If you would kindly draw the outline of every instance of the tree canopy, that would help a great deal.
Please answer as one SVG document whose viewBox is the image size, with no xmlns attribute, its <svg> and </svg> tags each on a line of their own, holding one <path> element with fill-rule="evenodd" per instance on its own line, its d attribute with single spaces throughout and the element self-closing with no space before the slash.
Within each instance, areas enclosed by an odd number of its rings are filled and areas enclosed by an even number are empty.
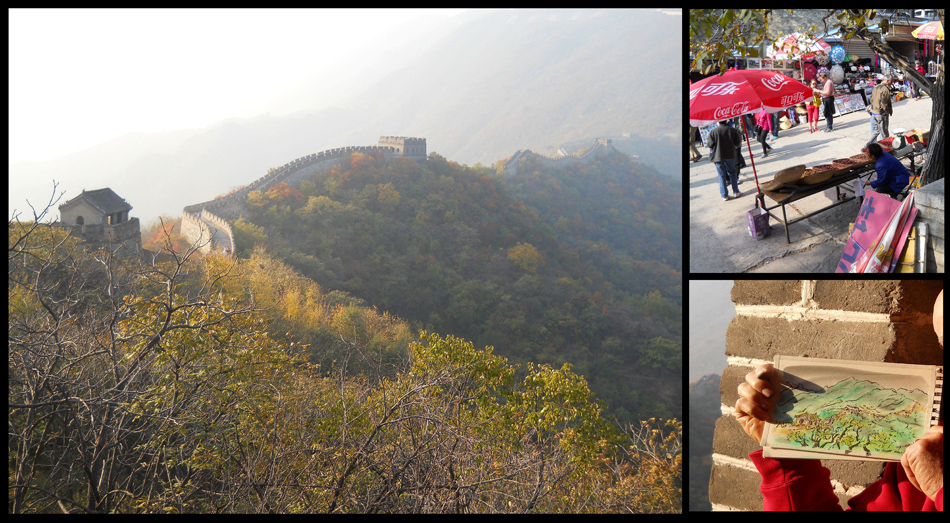
<svg viewBox="0 0 950 523">
<path fill-rule="evenodd" d="M 620 425 L 610 421 L 584 379 L 568 365 L 529 364 L 519 369 L 489 347 L 481 349 L 458 337 L 410 331 L 407 324 L 341 291 L 327 291 L 258 247 L 245 258 L 198 255 L 196 245 L 181 253 L 167 240 L 164 260 L 116 258 L 107 250 L 89 250 L 60 227 L 12 218 L 9 223 L 8 504 L 12 513 L 41 512 L 362 512 L 676 512 L 681 511 L 682 423 L 650 419 Z"/>
</svg>

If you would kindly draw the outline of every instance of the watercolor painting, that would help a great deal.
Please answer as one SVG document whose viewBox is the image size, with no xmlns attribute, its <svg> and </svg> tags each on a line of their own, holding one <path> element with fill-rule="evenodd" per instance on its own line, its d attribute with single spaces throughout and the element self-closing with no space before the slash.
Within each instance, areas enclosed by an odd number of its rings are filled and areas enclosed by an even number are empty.
<svg viewBox="0 0 950 523">
<path fill-rule="evenodd" d="M 848 377 L 825 387 L 786 372 L 784 376 L 785 384 L 772 415 L 775 425 L 771 435 L 770 446 L 804 450 L 809 449 L 825 453 L 892 459 L 899 459 L 905 449 L 927 430 L 930 418 L 928 394 L 921 389 L 893 388 L 884 386 L 874 381 Z"/>
</svg>

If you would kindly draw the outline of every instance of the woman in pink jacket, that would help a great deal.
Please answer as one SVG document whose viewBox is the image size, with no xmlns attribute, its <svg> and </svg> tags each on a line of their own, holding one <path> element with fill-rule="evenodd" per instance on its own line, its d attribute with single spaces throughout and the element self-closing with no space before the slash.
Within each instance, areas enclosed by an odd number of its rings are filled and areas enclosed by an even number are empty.
<svg viewBox="0 0 950 523">
<path fill-rule="evenodd" d="M 768 152 L 772 150 L 772 147 L 767 144 L 765 140 L 771 130 L 771 115 L 763 108 L 756 116 L 756 122 L 758 127 L 757 136 L 756 134 L 757 140 L 763 145 L 763 158 L 768 157 Z"/>
</svg>

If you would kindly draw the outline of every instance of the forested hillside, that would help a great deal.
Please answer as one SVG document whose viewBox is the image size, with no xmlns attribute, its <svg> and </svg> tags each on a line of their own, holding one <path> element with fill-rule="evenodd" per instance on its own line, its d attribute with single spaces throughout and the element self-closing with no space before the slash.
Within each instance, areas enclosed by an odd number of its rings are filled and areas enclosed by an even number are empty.
<svg viewBox="0 0 950 523">
<path fill-rule="evenodd" d="M 585 381 L 567 365 L 529 364 L 518 369 L 491 348 L 481 349 L 458 337 L 412 331 L 406 322 L 368 306 L 344 292 L 326 290 L 262 249 L 247 252 L 245 258 L 198 257 L 194 249 L 174 251 L 172 234 L 159 257 L 116 259 L 106 249 L 90 253 L 62 228 L 36 223 L 10 218 L 8 248 L 8 512 L 151 512 L 155 513 L 286 512 L 676 512 L 681 511 L 682 423 L 652 420 L 620 425 L 611 423 Z M 543 276 L 558 261 L 544 246 L 537 249 L 547 260 L 503 246 L 499 270 Z M 365 204 L 398 207 L 404 199 L 426 197 L 392 187 L 367 192 Z M 360 218 L 360 213 L 325 196 L 308 198 L 308 206 L 350 213 L 333 219 Z M 402 176 L 436 176 L 407 162 L 390 166 Z M 363 273 L 346 274 L 340 261 L 321 270 L 349 283 Z M 492 181 L 476 177 L 472 183 L 495 195 Z M 522 220 L 506 228 L 531 223 L 531 211 L 518 208 Z M 366 249 L 344 239 L 358 229 L 341 229 L 339 243 Z M 293 190 L 271 195 L 291 199 Z M 515 204 L 499 195 L 498 206 Z M 459 168 L 446 163 L 436 170 Z"/>
<path fill-rule="evenodd" d="M 584 164 L 559 169 L 529 162 L 516 178 L 479 165 L 470 169 L 434 154 L 424 166 L 404 159 L 391 161 L 356 153 L 342 167 L 316 174 L 297 188 L 279 184 L 262 193 L 254 190 L 247 198 L 248 215 L 234 223 L 237 248 L 244 256 L 258 243 L 325 288 L 345 291 L 414 325 L 471 340 L 477 347 L 490 346 L 514 363 L 572 364 L 622 422 L 656 416 L 679 417 L 681 412 L 681 202 L 676 183 L 618 153 Z"/>
</svg>

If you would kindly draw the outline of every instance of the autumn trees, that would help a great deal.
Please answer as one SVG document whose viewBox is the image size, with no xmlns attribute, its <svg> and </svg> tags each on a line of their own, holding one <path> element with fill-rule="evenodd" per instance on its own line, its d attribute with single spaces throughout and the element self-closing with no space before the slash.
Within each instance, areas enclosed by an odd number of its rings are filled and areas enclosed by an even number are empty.
<svg viewBox="0 0 950 523">
<path fill-rule="evenodd" d="M 280 378 L 287 357 L 247 315 L 253 308 L 218 295 L 219 281 L 233 269 L 233 264 L 205 265 L 203 276 L 193 282 L 196 292 L 182 292 L 185 273 L 194 269 L 194 248 L 174 256 L 174 262 L 161 266 L 115 257 L 105 249 L 89 253 L 57 226 L 11 221 L 9 259 L 9 402 L 11 511 L 72 511 L 105 512 L 155 508 L 188 510 L 187 498 L 166 497 L 201 472 L 188 464 L 201 450 L 201 437 L 209 423 L 228 421 L 237 414 L 235 394 L 250 402 L 252 391 Z"/>
<path fill-rule="evenodd" d="M 62 230 L 43 222 L 9 222 L 8 503 L 9 512 L 624 512 L 680 511 L 681 425 L 653 423 L 622 429 L 608 422 L 586 382 L 568 366 L 530 365 L 520 371 L 490 349 L 480 350 L 462 339 L 428 333 L 412 334 L 405 323 L 340 292 L 329 293 L 258 249 L 247 259 L 196 255 L 196 245 L 183 252 L 168 249 L 165 262 L 116 258 L 106 251 L 88 251 Z"/>
<path fill-rule="evenodd" d="M 235 222 L 235 237 L 243 256 L 249 256 L 252 243 L 267 243 L 267 250 L 325 288 L 344 291 L 410 322 L 415 328 L 454 334 L 482 346 L 491 345 L 514 363 L 541 362 L 557 367 L 569 361 L 608 405 L 609 411 L 624 421 L 680 415 L 680 386 L 646 394 L 657 384 L 677 381 L 681 325 L 681 196 L 677 185 L 619 153 L 581 164 L 557 168 L 526 160 L 524 173 L 516 177 L 496 176 L 490 170 L 469 168 L 433 154 L 425 164 L 354 154 L 340 164 L 301 180 L 298 190 L 308 199 L 297 207 L 275 203 L 270 195 L 289 191 L 273 189 L 247 197 L 248 214 Z"/>
</svg>

